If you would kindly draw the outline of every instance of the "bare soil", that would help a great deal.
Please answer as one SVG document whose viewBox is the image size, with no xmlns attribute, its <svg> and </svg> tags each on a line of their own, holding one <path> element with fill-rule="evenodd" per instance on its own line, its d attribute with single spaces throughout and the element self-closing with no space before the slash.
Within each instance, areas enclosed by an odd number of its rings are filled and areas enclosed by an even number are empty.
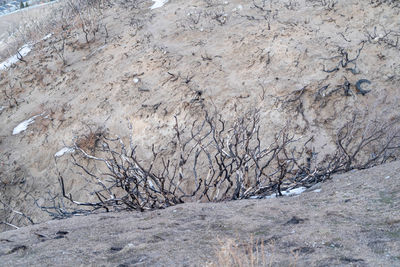
<svg viewBox="0 0 400 267">
<path fill-rule="evenodd" d="M 265 200 L 249 200 L 220 203 L 191 203 L 151 212 L 116 213 L 100 214 L 57 221 L 52 221 L 0 234 L 0 266 L 78 266 L 82 265 L 103 266 L 202 266 L 215 261 L 217 252 L 226 240 L 234 238 L 243 247 L 254 241 L 256 247 L 264 243 L 265 263 L 276 266 L 400 266 L 400 161 L 366 170 L 352 172 L 336 176 L 319 188 L 314 188 L 299 196 Z"/>
<path fill-rule="evenodd" d="M 262 139 L 264 143 L 288 121 L 292 122 L 294 135 L 307 139 L 313 136 L 309 149 L 323 155 L 331 151 L 337 129 L 356 111 L 364 111 L 367 117 L 387 121 L 400 113 L 400 47 L 395 43 L 400 33 L 399 8 L 362 0 L 341 0 L 334 6 L 327 5 L 328 1 L 269 1 L 264 8 L 257 7 L 262 1 L 231 1 L 171 0 L 161 8 L 150 10 L 151 1 L 139 0 L 132 6 L 115 5 L 104 11 L 109 37 L 99 33 L 94 42 L 86 44 L 79 28 L 73 30 L 65 51 L 67 66 L 63 65 L 50 46 L 53 37 L 36 44 L 32 52 L 8 71 L 0 73 L 0 155 L 1 199 L 14 209 L 28 215 L 37 223 L 48 221 L 50 217 L 37 206 L 53 205 L 52 198 L 59 199 L 58 171 L 64 174 L 68 191 L 78 199 L 83 200 L 90 189 L 80 173 L 73 169 L 69 154 L 55 159 L 55 153 L 75 140 L 99 131 L 105 131 L 123 138 L 132 137 L 145 161 L 149 157 L 151 145 L 170 147 L 175 115 L 184 124 L 190 124 L 203 108 L 217 109 L 228 119 L 234 119 L 252 108 L 259 108 L 264 129 Z M 23 235 L 12 238 L 13 231 L 2 234 L 3 263 L 23 264 L 25 259 L 32 264 L 54 263 L 59 265 L 88 264 L 92 261 L 112 265 L 118 262 L 156 264 L 182 263 L 199 264 L 211 259 L 217 239 L 237 235 L 247 241 L 251 233 L 266 240 L 277 238 L 277 259 L 285 265 L 294 248 L 305 253 L 301 258 L 302 264 L 327 265 L 393 265 L 399 257 L 398 230 L 398 193 L 395 178 L 383 179 L 398 171 L 398 162 L 374 169 L 377 176 L 369 176 L 368 171 L 361 172 L 363 176 L 350 173 L 323 185 L 323 193 L 309 193 L 297 198 L 212 204 L 189 204 L 165 210 L 141 214 L 108 214 L 48 223 L 19 230 Z M 2 209 L 0 218 L 19 227 L 30 224 L 25 218 L 7 209 Z M 43 114 L 21 134 L 13 135 L 13 130 L 19 123 L 39 114 Z M 363 89 L 371 90 L 367 95 L 358 94 L 355 85 L 362 78 L 370 81 Z M 345 52 L 353 62 L 345 66 L 339 65 Z M 295 225 L 285 224 L 294 216 L 305 220 Z M 341 87 L 348 80 L 351 93 L 347 96 Z M 56 232 L 64 229 L 69 232 L 64 238 L 57 237 Z M 14 229 L 1 223 L 1 232 Z M 110 250 L 112 246 L 123 247 L 121 251 Z M 140 230 L 138 224 L 153 228 Z M 37 230 L 44 238 L 32 233 Z"/>
</svg>

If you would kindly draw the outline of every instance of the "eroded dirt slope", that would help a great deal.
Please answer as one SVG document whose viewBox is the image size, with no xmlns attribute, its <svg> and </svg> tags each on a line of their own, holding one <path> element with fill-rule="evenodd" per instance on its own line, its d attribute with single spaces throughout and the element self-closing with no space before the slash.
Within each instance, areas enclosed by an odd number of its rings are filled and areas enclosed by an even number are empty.
<svg viewBox="0 0 400 267">
<path fill-rule="evenodd" d="M 398 266 L 400 261 L 400 161 L 366 170 L 353 172 L 337 176 L 330 181 L 299 196 L 274 199 L 235 201 L 224 203 L 197 203 L 185 204 L 163 210 L 140 213 L 106 213 L 57 221 L 53 221 L 6 232 L 0 234 L 0 266 L 41 266 L 45 265 L 68 266 L 90 265 L 101 266 L 202 266 L 216 259 L 215 253 L 227 240 L 234 238 L 241 245 L 248 245 L 252 235 L 258 244 L 264 243 L 265 263 L 275 266 L 287 266 L 295 264 L 299 266 Z"/>
<path fill-rule="evenodd" d="M 51 48 L 55 36 L 37 44 L 31 53 L 9 71 L 0 73 L 0 84 L 2 91 L 0 118 L 0 170 L 2 178 L 3 200 L 12 207 L 29 215 L 36 222 L 50 219 L 35 205 L 53 205 L 52 199 L 59 194 L 58 171 L 65 175 L 68 190 L 81 200 L 89 189 L 79 174 L 72 172 L 69 155 L 55 159 L 55 153 L 79 136 L 87 135 L 99 129 L 125 137 L 131 135 L 142 151 L 144 160 L 148 156 L 151 145 L 168 146 L 173 131 L 174 115 L 183 123 L 190 124 L 204 107 L 216 108 L 228 119 L 232 119 L 251 108 L 258 107 L 261 113 L 261 122 L 266 128 L 261 137 L 265 142 L 288 121 L 292 121 L 295 136 L 313 137 L 308 149 L 324 153 L 329 152 L 337 129 L 358 109 L 380 119 L 389 120 L 400 111 L 398 98 L 400 85 L 399 47 L 395 44 L 399 33 L 399 9 L 360 0 L 340 1 L 332 7 L 319 1 L 270 1 L 260 8 L 261 1 L 225 1 L 171 0 L 161 8 L 150 10 L 151 1 L 135 1 L 133 5 L 116 5 L 104 11 L 104 21 L 107 25 L 109 37 L 99 34 L 94 42 L 87 46 L 78 27 L 67 41 L 65 55 L 67 65 L 63 66 L 60 60 Z M 3 215 L 10 223 L 21 226 L 29 222 L 6 208 Z M 20 123 L 36 115 L 41 115 L 24 131 L 13 136 L 13 129 Z M 364 89 L 371 90 L 367 95 L 358 94 L 355 85 L 360 79 L 368 79 L 372 84 L 364 84 Z M 6 231 L 12 228 L 2 225 Z"/>
</svg>

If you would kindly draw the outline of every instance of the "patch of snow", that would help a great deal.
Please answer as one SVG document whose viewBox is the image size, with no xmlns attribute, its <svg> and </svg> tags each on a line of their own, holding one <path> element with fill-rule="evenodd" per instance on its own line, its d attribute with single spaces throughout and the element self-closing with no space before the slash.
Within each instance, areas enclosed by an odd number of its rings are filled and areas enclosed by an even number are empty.
<svg viewBox="0 0 400 267">
<path fill-rule="evenodd" d="M 133 80 L 133 81 L 135 84 L 139 83 L 140 80 L 138 80 L 140 79 L 135 77 Z"/>
<path fill-rule="evenodd" d="M 44 41 L 51 37 L 52 35 L 52 33 L 50 33 L 41 39 L 43 40 L 41 41 Z"/>
<path fill-rule="evenodd" d="M 19 55 L 20 54 L 23 57 L 27 55 L 32 49 L 32 44 L 24 44 L 26 45 L 22 46 L 20 50 L 19 49 L 19 54 L 16 54 L 17 55 L 12 56 L 5 61 L 0 64 L 0 71 L 8 68 L 19 61 Z"/>
<path fill-rule="evenodd" d="M 165 4 L 170 0 L 153 0 L 153 2 L 156 2 L 149 8 L 152 9 L 158 8 L 164 6 L 164 4 Z"/>
<path fill-rule="evenodd" d="M 308 189 L 305 187 L 297 187 L 299 188 L 289 189 L 291 190 L 282 191 L 282 195 L 285 196 L 294 196 L 299 195 L 306 191 Z M 267 199 L 272 199 L 277 197 L 276 193 L 271 195 L 265 196 L 266 197 L 254 196 L 250 197 L 250 199 L 262 199 L 260 198 Z M 317 189 L 312 192 L 321 192 L 321 189 Z"/>
<path fill-rule="evenodd" d="M 69 147 L 65 147 L 63 148 L 56 153 L 55 153 L 54 157 L 60 157 L 64 155 L 64 154 L 71 153 L 72 153 L 76 150 L 73 148 Z"/>
<path fill-rule="evenodd" d="M 305 187 L 297 187 L 299 188 L 290 189 L 292 190 L 287 190 L 281 193 L 285 196 L 290 196 L 299 195 L 305 191 L 306 191 L 307 188 Z"/>
<path fill-rule="evenodd" d="M 238 6 L 233 9 L 232 8 L 232 12 L 241 11 L 243 8 L 243 6 L 239 4 Z"/>
<path fill-rule="evenodd" d="M 150 180 L 148 180 L 149 184 L 151 189 L 156 190 L 154 185 L 152 181 Z"/>
<path fill-rule="evenodd" d="M 17 125 L 13 130 L 13 135 L 19 134 L 20 133 L 26 130 L 29 125 L 33 123 L 34 123 L 35 119 L 44 114 L 40 114 L 32 117 L 27 120 L 24 121 Z"/>
<path fill-rule="evenodd" d="M 282 191 L 282 195 L 285 196 L 294 196 L 299 195 L 306 191 L 308 189 L 305 187 L 297 187 L 299 188 L 289 189 L 291 190 Z M 276 198 L 276 194 L 271 194 L 273 195 L 265 196 L 264 199 L 271 199 Z"/>
<path fill-rule="evenodd" d="M 312 191 L 318 193 L 321 192 L 321 189 L 316 189 Z"/>
<path fill-rule="evenodd" d="M 0 106 L 0 112 L 1 112 L 6 108 L 4 106 Z"/>
<path fill-rule="evenodd" d="M 385 179 L 390 179 L 390 176 L 386 176 Z M 0 111 L 1 111 L 1 110 L 0 109 Z"/>
<path fill-rule="evenodd" d="M 18 54 L 12 56 L 5 61 L 0 64 L 0 71 L 4 70 L 8 68 L 19 61 L 19 56 L 22 56 L 22 58 L 29 54 L 31 52 L 34 45 L 33 43 L 29 43 L 24 45 L 19 49 L 19 53 L 16 53 Z M 46 40 L 52 36 L 52 32 L 41 39 L 42 41 Z"/>
</svg>

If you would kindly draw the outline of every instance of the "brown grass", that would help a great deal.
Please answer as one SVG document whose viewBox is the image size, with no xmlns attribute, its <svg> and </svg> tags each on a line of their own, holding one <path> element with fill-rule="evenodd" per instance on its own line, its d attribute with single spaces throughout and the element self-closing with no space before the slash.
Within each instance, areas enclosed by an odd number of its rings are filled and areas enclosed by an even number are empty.
<svg viewBox="0 0 400 267">
<path fill-rule="evenodd" d="M 265 246 L 266 245 L 264 241 L 255 239 L 252 236 L 247 244 L 234 239 L 219 240 L 219 245 L 216 249 L 216 259 L 212 262 L 206 264 L 206 266 L 211 267 L 215 267 L 219 266 L 223 267 L 234 266 L 240 267 L 249 266 L 272 266 L 274 258 L 274 244 L 272 243 L 267 244 L 268 248 L 268 252 Z"/>
<path fill-rule="evenodd" d="M 229 267 L 233 266 L 238 267 L 243 267 L 272 266 L 276 266 L 276 255 L 275 253 L 276 249 L 274 240 L 269 242 L 261 239 L 256 239 L 252 235 L 249 241 L 245 243 L 236 239 L 219 240 L 219 245 L 216 249 L 215 260 L 206 264 L 207 267 Z M 293 267 L 297 266 L 298 257 L 298 253 L 293 253 L 290 261 L 289 266 Z"/>
<path fill-rule="evenodd" d="M 86 135 L 82 135 L 82 136 L 78 138 L 77 143 L 76 141 L 77 146 L 86 152 L 94 153 L 98 143 L 103 135 L 104 135 L 104 132 L 99 129 L 95 131 L 90 131 L 90 133 Z"/>
</svg>

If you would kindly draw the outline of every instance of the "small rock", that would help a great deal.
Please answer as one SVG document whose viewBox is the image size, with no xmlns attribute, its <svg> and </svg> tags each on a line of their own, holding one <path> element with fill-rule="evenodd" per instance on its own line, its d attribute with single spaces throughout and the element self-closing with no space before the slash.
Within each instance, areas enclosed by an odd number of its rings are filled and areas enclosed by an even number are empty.
<svg viewBox="0 0 400 267">
<path fill-rule="evenodd" d="M 112 247 L 111 246 L 110 251 L 115 252 L 121 251 L 123 248 L 121 247 Z"/>
<path fill-rule="evenodd" d="M 27 248 L 27 246 L 23 245 L 19 245 L 21 246 L 17 246 L 11 249 L 7 254 L 11 254 L 19 251 L 25 251 Z"/>
<path fill-rule="evenodd" d="M 286 224 L 296 224 L 303 223 L 304 221 L 304 219 L 299 218 L 295 216 L 293 216 L 290 220 L 285 223 Z"/>
</svg>

